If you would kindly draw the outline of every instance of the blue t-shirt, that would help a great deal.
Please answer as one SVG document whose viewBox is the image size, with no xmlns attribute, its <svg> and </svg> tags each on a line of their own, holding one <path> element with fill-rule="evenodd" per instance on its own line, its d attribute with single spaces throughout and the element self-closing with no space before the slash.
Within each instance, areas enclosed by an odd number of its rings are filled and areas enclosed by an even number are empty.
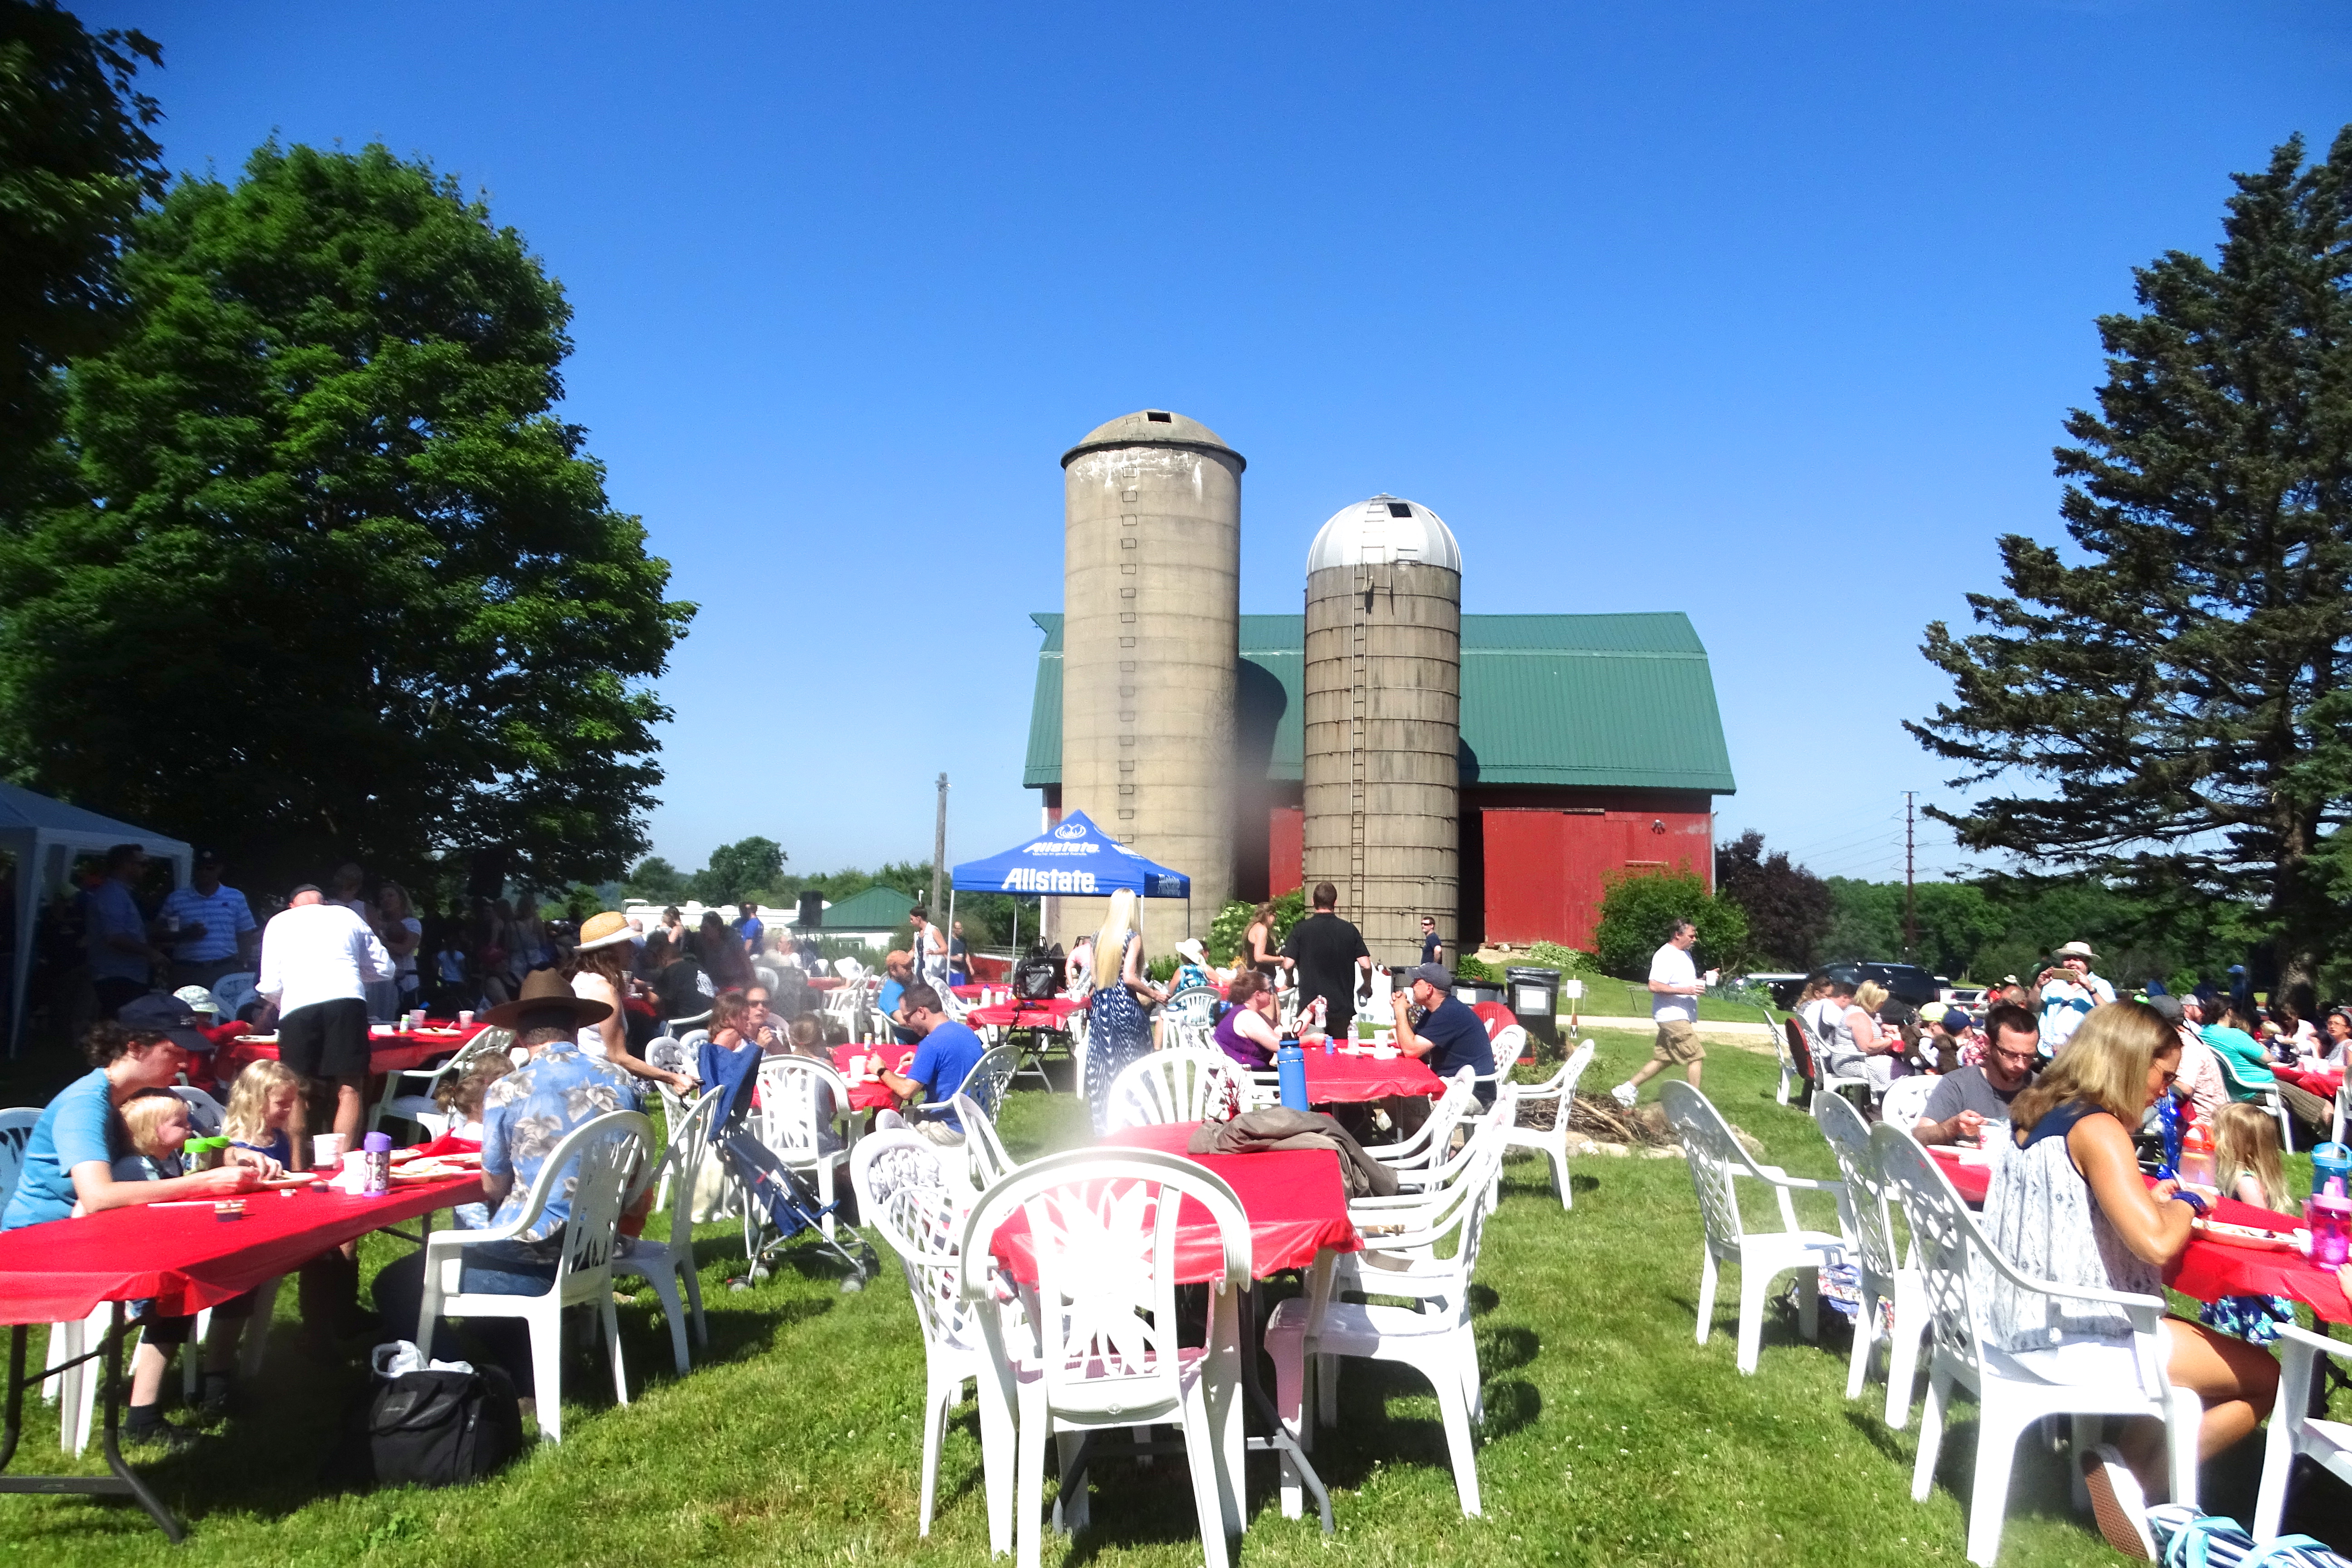
<svg viewBox="0 0 2352 1568">
<path fill-rule="evenodd" d="M 739 920 L 734 928 L 737 934 L 747 945 L 747 952 L 757 953 L 764 931 L 764 925 L 756 915 L 747 915 Z"/>
<path fill-rule="evenodd" d="M 108 1074 L 95 1068 L 59 1093 L 43 1111 L 27 1139 L 19 1182 L 0 1220 L 0 1231 L 70 1217 L 77 1197 L 70 1173 L 75 1165 L 94 1161 L 110 1163 L 131 1150 L 127 1131 L 112 1104 Z"/>
<path fill-rule="evenodd" d="M 1496 1071 L 1492 1046 L 1483 1020 L 1465 1004 L 1450 995 L 1429 1012 L 1413 1029 L 1416 1037 L 1431 1046 L 1423 1062 L 1441 1079 L 1450 1079 L 1465 1066 L 1484 1077 Z M 1492 1103 L 1493 1085 L 1478 1085 L 1481 1103 Z"/>
<path fill-rule="evenodd" d="M 150 961 L 142 953 L 121 951 L 106 939 L 115 935 L 129 936 L 143 943 L 146 939 L 146 922 L 131 893 L 118 879 L 108 878 L 88 895 L 88 924 L 89 935 L 89 970 L 93 979 L 131 979 L 144 982 L 150 977 Z"/>
<path fill-rule="evenodd" d="M 905 1076 L 924 1086 L 927 1100 L 942 1101 L 960 1089 L 986 1049 L 979 1036 L 964 1025 L 951 1020 L 940 1022 L 919 1044 L 911 1067 Z M 940 1118 L 961 1131 L 963 1126 L 951 1110 L 942 1111 Z"/>
</svg>

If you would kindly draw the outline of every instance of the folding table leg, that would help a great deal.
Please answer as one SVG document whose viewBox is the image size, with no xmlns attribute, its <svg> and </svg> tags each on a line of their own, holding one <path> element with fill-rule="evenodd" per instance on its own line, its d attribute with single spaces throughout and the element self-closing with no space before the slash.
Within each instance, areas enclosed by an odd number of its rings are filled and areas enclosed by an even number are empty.
<svg viewBox="0 0 2352 1568">
<path fill-rule="evenodd" d="M 112 1304 L 110 1327 L 105 1347 L 105 1406 L 102 1451 L 112 1474 L 105 1477 L 65 1476 L 12 1477 L 0 1473 L 0 1494 L 128 1496 L 139 1502 L 173 1545 L 183 1542 L 185 1527 L 122 1458 L 118 1443 L 122 1385 L 121 1348 L 126 1333 L 121 1303 Z M 25 1373 L 26 1324 L 12 1326 L 5 1429 L 0 1431 L 0 1472 L 14 1456 L 20 1434 L 22 1396 L 28 1381 Z M 29 1380 L 42 1382 L 44 1373 Z"/>
</svg>

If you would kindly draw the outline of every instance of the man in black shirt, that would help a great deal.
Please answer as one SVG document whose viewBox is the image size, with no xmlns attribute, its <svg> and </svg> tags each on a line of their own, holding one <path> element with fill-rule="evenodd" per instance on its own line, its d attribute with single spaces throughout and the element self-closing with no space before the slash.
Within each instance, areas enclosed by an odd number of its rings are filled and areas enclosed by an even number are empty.
<svg viewBox="0 0 2352 1568">
<path fill-rule="evenodd" d="M 1410 1002 L 1423 1010 L 1419 1026 L 1412 1023 L 1410 1009 L 1399 1006 L 1395 1017 L 1397 1047 L 1404 1055 L 1421 1058 L 1439 1079 L 1449 1080 L 1465 1066 L 1482 1077 L 1494 1075 L 1496 1064 L 1485 1023 L 1469 1006 L 1452 995 L 1455 977 L 1441 964 L 1422 964 L 1408 974 Z M 1496 1094 L 1494 1083 L 1479 1083 L 1475 1091 L 1480 1107 L 1491 1109 Z"/>
<path fill-rule="evenodd" d="M 1420 962 L 1424 965 L 1443 963 L 1442 941 L 1437 931 L 1433 917 L 1424 915 L 1421 920 L 1422 950 Z"/>
<path fill-rule="evenodd" d="M 1369 972 L 1372 962 L 1359 929 L 1336 915 L 1337 889 L 1328 881 L 1317 885 L 1312 896 L 1313 912 L 1294 927 L 1283 947 L 1284 955 L 1295 961 L 1299 1005 L 1303 1008 L 1319 997 L 1327 1001 L 1327 1031 L 1334 1037 L 1347 1038 L 1352 1031 L 1357 972 Z"/>
</svg>

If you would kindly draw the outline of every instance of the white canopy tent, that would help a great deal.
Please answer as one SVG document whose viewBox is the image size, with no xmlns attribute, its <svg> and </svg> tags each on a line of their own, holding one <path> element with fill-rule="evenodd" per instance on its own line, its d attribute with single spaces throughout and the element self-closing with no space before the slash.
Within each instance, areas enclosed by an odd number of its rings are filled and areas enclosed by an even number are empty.
<svg viewBox="0 0 2352 1568">
<path fill-rule="evenodd" d="M 76 856 L 101 852 L 121 843 L 138 843 L 152 857 L 172 862 L 175 886 L 185 886 L 191 879 L 193 851 L 188 844 L 0 781 L 0 848 L 15 855 L 16 866 L 15 950 L 11 956 L 9 1055 L 16 1055 L 22 1026 L 37 920 L 45 895 L 63 889 Z"/>
</svg>

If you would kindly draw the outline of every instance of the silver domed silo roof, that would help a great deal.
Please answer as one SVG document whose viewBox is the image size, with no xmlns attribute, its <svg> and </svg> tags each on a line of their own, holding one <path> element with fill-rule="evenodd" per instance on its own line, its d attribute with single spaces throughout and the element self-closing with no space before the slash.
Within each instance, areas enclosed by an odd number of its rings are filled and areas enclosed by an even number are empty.
<svg viewBox="0 0 2352 1568">
<path fill-rule="evenodd" d="M 1310 546 L 1307 565 L 1309 574 L 1327 568 L 1367 563 L 1412 563 L 1437 566 L 1459 573 L 1463 567 L 1457 541 L 1440 517 L 1423 505 L 1385 494 L 1340 509 L 1322 526 Z"/>
</svg>

